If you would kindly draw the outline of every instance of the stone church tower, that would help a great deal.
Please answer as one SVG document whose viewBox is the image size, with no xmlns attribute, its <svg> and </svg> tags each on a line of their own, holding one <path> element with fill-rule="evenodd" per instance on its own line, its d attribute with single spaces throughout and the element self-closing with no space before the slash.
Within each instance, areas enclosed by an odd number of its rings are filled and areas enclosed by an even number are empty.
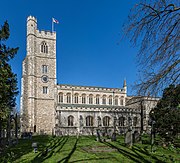
<svg viewBox="0 0 180 163">
<path fill-rule="evenodd" d="M 55 117 L 54 119 L 55 111 L 55 104 L 56 78 L 56 33 L 47 31 L 39 31 L 37 28 L 37 18 L 30 16 L 27 19 L 27 54 L 23 62 L 22 82 L 21 95 L 21 105 L 22 127 L 22 131 L 30 131 L 40 133 L 44 133 L 51 134 L 55 125 Z"/>
</svg>

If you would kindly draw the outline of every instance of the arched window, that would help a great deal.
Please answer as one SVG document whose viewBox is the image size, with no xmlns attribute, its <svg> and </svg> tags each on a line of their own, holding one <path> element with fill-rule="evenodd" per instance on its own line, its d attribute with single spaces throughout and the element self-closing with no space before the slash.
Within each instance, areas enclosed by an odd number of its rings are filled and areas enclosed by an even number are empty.
<svg viewBox="0 0 180 163">
<path fill-rule="evenodd" d="M 93 117 L 91 116 L 87 116 L 86 119 L 86 126 L 93 126 Z"/>
<path fill-rule="evenodd" d="M 84 94 L 82 94 L 82 103 L 85 104 L 86 102 L 86 95 Z"/>
<path fill-rule="evenodd" d="M 48 47 L 46 43 L 47 42 L 42 42 L 41 45 L 41 52 L 44 53 L 48 53 Z"/>
<path fill-rule="evenodd" d="M 138 118 L 136 117 L 134 117 L 133 120 L 133 126 L 137 126 L 138 122 Z"/>
<path fill-rule="evenodd" d="M 103 126 L 109 126 L 110 124 L 110 117 L 106 116 L 103 118 Z"/>
<path fill-rule="evenodd" d="M 103 95 L 102 100 L 102 104 L 106 104 L 106 95 Z"/>
<path fill-rule="evenodd" d="M 78 95 L 77 92 L 74 96 L 74 103 L 78 103 Z"/>
<path fill-rule="evenodd" d="M 96 104 L 99 104 L 99 95 L 96 95 Z"/>
<path fill-rule="evenodd" d="M 43 74 L 47 74 L 48 72 L 48 66 L 46 65 L 42 65 L 42 72 Z"/>
<path fill-rule="evenodd" d="M 116 96 L 115 99 L 115 105 L 118 105 L 118 96 Z"/>
<path fill-rule="evenodd" d="M 61 93 L 63 92 L 59 93 L 59 100 L 57 100 L 61 103 L 63 103 L 63 93 Z"/>
<path fill-rule="evenodd" d="M 109 105 L 112 105 L 112 96 L 109 96 Z"/>
<path fill-rule="evenodd" d="M 68 126 L 73 126 L 74 118 L 71 114 L 69 117 L 68 115 Z"/>
<path fill-rule="evenodd" d="M 71 93 L 67 93 L 67 103 L 71 103 Z"/>
<path fill-rule="evenodd" d="M 119 126 L 125 126 L 125 117 L 119 117 Z"/>
<path fill-rule="evenodd" d="M 89 104 L 93 104 L 93 95 L 91 93 L 89 96 Z"/>
<path fill-rule="evenodd" d="M 124 97 L 122 96 L 121 95 L 120 104 L 121 105 L 123 106 L 124 104 Z"/>
</svg>

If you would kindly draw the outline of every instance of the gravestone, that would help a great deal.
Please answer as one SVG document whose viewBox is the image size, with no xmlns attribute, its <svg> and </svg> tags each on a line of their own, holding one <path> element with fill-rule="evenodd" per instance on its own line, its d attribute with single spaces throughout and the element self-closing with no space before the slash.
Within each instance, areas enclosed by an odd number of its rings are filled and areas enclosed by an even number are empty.
<svg viewBox="0 0 180 163">
<path fill-rule="evenodd" d="M 116 141 L 116 134 L 115 131 L 112 135 L 112 139 L 110 140 L 115 141 Z"/>
<path fill-rule="evenodd" d="M 36 153 L 37 152 L 38 144 L 37 142 L 33 142 L 32 145 L 32 146 L 34 149 L 34 153 Z"/>
<path fill-rule="evenodd" d="M 129 146 L 130 148 L 132 145 L 132 131 L 127 131 L 125 135 L 125 145 Z"/>
<path fill-rule="evenodd" d="M 101 142 L 101 139 L 100 130 L 98 129 L 96 130 L 97 134 L 96 140 L 100 142 Z"/>
<path fill-rule="evenodd" d="M 133 143 L 136 143 L 140 141 L 140 133 L 137 132 L 139 131 L 135 131 L 132 136 L 133 138 Z"/>
</svg>

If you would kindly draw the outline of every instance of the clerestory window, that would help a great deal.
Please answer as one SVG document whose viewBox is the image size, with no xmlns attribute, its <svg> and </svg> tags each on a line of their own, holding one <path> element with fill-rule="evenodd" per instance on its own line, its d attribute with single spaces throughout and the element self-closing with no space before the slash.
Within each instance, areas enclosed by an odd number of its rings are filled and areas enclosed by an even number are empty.
<svg viewBox="0 0 180 163">
<path fill-rule="evenodd" d="M 74 97 L 74 103 L 78 103 L 78 94 L 75 94 Z"/>
<path fill-rule="evenodd" d="M 63 103 L 63 93 L 59 93 L 59 102 L 62 103 Z"/>
<path fill-rule="evenodd" d="M 118 96 L 116 96 L 115 99 L 115 105 L 118 105 Z"/>
<path fill-rule="evenodd" d="M 96 104 L 99 104 L 100 99 L 99 101 L 99 95 L 96 95 Z"/>
<path fill-rule="evenodd" d="M 112 105 L 112 96 L 109 96 L 109 105 Z"/>
<path fill-rule="evenodd" d="M 82 96 L 82 103 L 85 104 L 86 102 L 86 95 L 84 93 Z"/>
<path fill-rule="evenodd" d="M 103 95 L 102 100 L 102 104 L 106 104 L 106 97 L 107 96 Z"/>
<path fill-rule="evenodd" d="M 89 95 L 89 104 L 93 104 L 93 95 Z"/>
<path fill-rule="evenodd" d="M 67 93 L 67 103 L 71 103 L 71 94 L 69 93 Z"/>
</svg>

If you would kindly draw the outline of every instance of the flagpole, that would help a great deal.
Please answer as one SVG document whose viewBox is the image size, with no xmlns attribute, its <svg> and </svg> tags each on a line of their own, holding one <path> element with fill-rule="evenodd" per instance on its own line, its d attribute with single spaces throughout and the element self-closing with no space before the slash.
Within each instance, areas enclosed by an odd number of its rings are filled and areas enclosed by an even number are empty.
<svg viewBox="0 0 180 163">
<path fill-rule="evenodd" d="M 54 30 L 54 26 L 53 17 L 52 20 L 52 33 Z"/>
</svg>

